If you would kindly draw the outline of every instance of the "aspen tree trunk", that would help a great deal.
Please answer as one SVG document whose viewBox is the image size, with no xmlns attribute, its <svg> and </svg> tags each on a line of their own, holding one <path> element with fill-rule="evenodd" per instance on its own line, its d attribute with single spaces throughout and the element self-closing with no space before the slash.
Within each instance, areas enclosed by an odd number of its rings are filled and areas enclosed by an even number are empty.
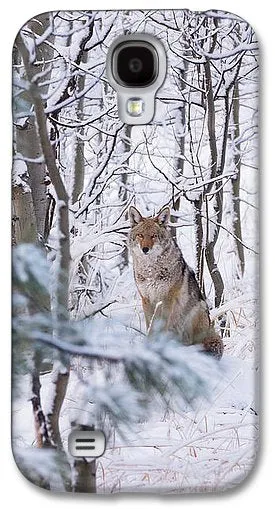
<svg viewBox="0 0 275 509">
<path fill-rule="evenodd" d="M 241 273 L 242 275 L 244 274 L 245 264 L 244 249 L 242 243 L 242 232 L 240 210 L 240 183 L 241 163 L 240 146 L 238 141 L 235 146 L 234 163 L 236 171 L 236 176 L 232 177 L 233 200 L 233 233 L 241 242 L 236 241 L 237 254 L 238 256 Z M 233 118 L 234 140 L 238 140 L 240 135 L 239 114 L 240 105 L 239 100 L 239 86 L 237 80 L 234 85 L 233 96 Z"/>
<path fill-rule="evenodd" d="M 129 167 L 129 158 L 124 164 L 123 171 L 121 177 L 121 186 L 119 190 L 119 199 L 123 204 L 127 201 L 128 197 L 128 192 L 126 188 L 128 180 L 127 172 Z M 128 125 L 125 125 L 124 130 L 124 135 L 125 139 L 123 141 L 124 151 L 125 153 L 130 152 L 131 148 L 131 143 L 130 139 L 131 139 L 132 126 Z M 129 265 L 129 251 L 126 247 L 122 254 L 122 264 L 121 262 L 120 267 L 121 273 L 125 267 Z M 121 219 L 127 220 L 127 211 Z"/>
<path fill-rule="evenodd" d="M 20 243 L 25 243 L 36 242 L 37 238 L 37 233 L 34 210 L 31 192 L 24 190 L 23 186 L 18 185 L 12 188 L 12 245 L 14 246 Z"/>
<path fill-rule="evenodd" d="M 68 278 L 70 258 L 69 239 L 68 198 L 64 185 L 57 168 L 54 153 L 48 136 L 47 123 L 40 91 L 35 79 L 36 69 L 31 63 L 29 53 L 20 34 L 16 38 L 17 47 L 22 57 L 27 79 L 29 83 L 29 94 L 34 107 L 37 135 L 39 139 L 42 154 L 59 203 L 57 212 L 59 229 L 59 265 L 57 275 L 56 310 L 57 326 L 55 333 L 57 337 L 62 337 L 62 328 L 61 321 L 68 319 Z M 46 415 L 47 426 L 51 442 L 60 451 L 62 460 L 65 466 L 68 462 L 62 444 L 59 426 L 59 419 L 61 407 L 65 397 L 69 376 L 69 362 L 63 358 L 63 369 L 57 368 L 54 371 L 54 377 L 53 381 L 54 387 L 52 406 L 51 414 Z M 63 478 L 65 488 L 70 491 L 71 487 L 70 482 L 65 475 Z M 61 476 L 63 471 L 61 467 Z"/>
<path fill-rule="evenodd" d="M 84 143 L 82 139 L 82 135 L 84 134 L 84 129 L 85 128 L 81 127 L 77 130 L 76 137 L 77 135 L 76 144 L 75 164 L 74 173 L 73 186 L 71 200 L 73 205 L 77 201 L 80 194 L 82 193 L 84 184 L 85 165 L 84 150 Z M 84 97 L 83 95 L 78 102 L 78 117 L 81 121 L 83 119 Z M 79 77 L 78 82 L 78 91 L 80 92 L 84 89 L 85 85 L 85 73 Z M 87 52 L 83 52 L 82 63 L 86 65 L 88 58 Z"/>
<path fill-rule="evenodd" d="M 182 135 L 178 137 L 177 143 L 180 157 L 179 156 L 176 160 L 176 167 L 177 171 L 181 174 L 183 174 L 184 170 L 184 157 L 183 159 L 185 148 L 184 143 L 184 138 Z M 185 105 L 183 105 L 183 106 L 179 108 L 180 119 L 180 123 L 182 127 L 182 129 L 184 129 L 185 121 Z M 179 211 L 180 209 L 180 196 L 175 199 L 175 201 L 173 198 L 173 207 L 175 211 Z M 171 231 L 172 235 L 176 238 L 176 228 L 172 226 Z M 174 218 L 171 218 L 171 223 L 175 222 L 177 221 L 172 219 Z"/>
<path fill-rule="evenodd" d="M 211 171 L 210 178 L 216 178 L 218 166 L 218 155 L 216 139 L 215 114 L 215 108 L 212 83 L 210 64 L 209 60 L 206 60 L 204 66 L 206 81 L 207 107 L 207 122 L 209 141 L 210 151 Z M 214 285 L 215 295 L 215 307 L 219 307 L 222 301 L 224 288 L 224 283 L 215 259 L 214 249 L 218 238 L 219 230 L 216 225 L 215 231 L 210 241 L 207 234 L 205 255 L 210 275 Z M 214 208 L 217 214 L 217 216 L 221 221 L 222 213 L 222 203 L 218 194 L 217 193 L 216 202 Z M 209 184 L 206 189 L 206 193 L 210 192 L 212 188 L 212 184 Z M 208 216 L 206 221 L 209 221 Z"/>
<path fill-rule="evenodd" d="M 17 125 L 15 133 L 17 151 L 25 158 L 29 178 L 28 182 L 31 190 L 34 214 L 29 216 L 29 222 L 35 217 L 37 234 L 37 238 L 44 241 L 49 231 L 48 224 L 48 211 L 50 198 L 47 193 L 47 169 L 43 158 L 39 139 L 36 128 L 34 116 L 29 116 L 23 125 Z M 45 31 L 50 25 L 50 13 L 44 13 L 31 20 L 28 24 L 28 28 L 34 31 L 38 36 L 42 36 Z M 37 55 L 40 61 L 45 62 L 53 57 L 53 49 L 49 46 L 43 44 L 43 50 L 41 46 L 37 48 Z M 43 71 L 44 79 L 48 76 L 45 73 L 44 64 L 36 65 L 36 74 Z M 46 93 L 48 89 L 48 85 L 40 88 L 40 93 Z M 18 59 L 18 54 L 15 46 L 14 55 L 15 63 Z M 52 39 L 49 35 L 48 40 Z"/>
</svg>

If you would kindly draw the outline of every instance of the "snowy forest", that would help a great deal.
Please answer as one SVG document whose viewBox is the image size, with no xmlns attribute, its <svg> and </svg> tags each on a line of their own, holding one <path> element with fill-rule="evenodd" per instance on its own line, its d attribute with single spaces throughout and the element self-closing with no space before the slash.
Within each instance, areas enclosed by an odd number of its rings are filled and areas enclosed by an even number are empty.
<svg viewBox="0 0 275 509">
<path fill-rule="evenodd" d="M 258 250 L 258 43 L 253 29 L 240 17 L 222 11 L 153 11 L 62 11 L 42 14 L 25 23 L 16 37 L 13 50 L 13 141 L 12 202 L 13 286 L 13 362 L 12 439 L 14 458 L 20 470 L 31 482 L 48 490 L 98 493 L 133 492 L 178 493 L 223 491 L 240 483 L 253 468 L 257 450 L 258 426 L 257 378 L 259 333 Z M 170 228 L 187 262 L 194 271 L 201 291 L 209 306 L 212 319 L 224 342 L 224 356 L 219 362 L 193 346 L 183 346 L 170 333 L 161 331 L 147 337 L 141 302 L 134 279 L 127 238 L 130 227 L 128 211 L 132 204 L 145 216 L 153 215 L 167 205 L 171 210 Z M 110 46 L 121 34 L 150 33 L 161 40 L 167 55 L 167 75 L 156 95 L 154 121 L 144 126 L 124 125 L 118 117 L 116 94 L 106 78 L 106 57 Z M 99 458 L 73 458 L 68 452 L 68 436 L 73 429 L 103 429 L 107 442 L 105 453 Z"/>
</svg>

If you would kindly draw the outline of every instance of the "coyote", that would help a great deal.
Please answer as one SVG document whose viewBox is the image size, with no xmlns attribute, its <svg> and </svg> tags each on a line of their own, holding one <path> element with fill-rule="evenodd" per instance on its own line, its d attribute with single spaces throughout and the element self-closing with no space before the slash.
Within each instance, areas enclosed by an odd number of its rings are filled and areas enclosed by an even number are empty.
<svg viewBox="0 0 275 509">
<path fill-rule="evenodd" d="M 170 231 L 168 224 L 171 210 L 167 207 L 163 209 L 154 217 L 143 217 L 135 207 L 131 206 L 129 212 L 131 227 L 129 235 L 129 246 L 133 260 L 134 276 L 141 299 L 148 333 L 150 333 L 155 319 L 162 319 L 165 329 L 174 331 L 183 343 L 187 345 L 196 344 L 202 344 L 204 350 L 219 359 L 223 352 L 223 343 L 210 321 L 208 306 L 201 293 L 193 271 L 186 263 L 180 250 Z"/>
</svg>

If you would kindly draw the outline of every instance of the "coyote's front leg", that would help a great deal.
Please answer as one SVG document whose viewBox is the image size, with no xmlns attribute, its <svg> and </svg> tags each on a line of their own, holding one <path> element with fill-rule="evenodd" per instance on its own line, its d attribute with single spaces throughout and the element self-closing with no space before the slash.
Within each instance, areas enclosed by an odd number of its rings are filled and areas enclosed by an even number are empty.
<svg viewBox="0 0 275 509">
<path fill-rule="evenodd" d="M 143 309 L 145 317 L 147 333 L 149 335 L 152 329 L 154 322 L 154 321 L 163 319 L 163 302 L 159 300 L 156 305 L 152 305 L 149 300 L 143 297 L 142 296 L 142 301 Z"/>
<path fill-rule="evenodd" d="M 144 313 L 146 325 L 146 329 L 148 332 L 154 313 L 154 307 L 153 307 L 148 299 L 142 296 L 142 305 Z"/>
</svg>

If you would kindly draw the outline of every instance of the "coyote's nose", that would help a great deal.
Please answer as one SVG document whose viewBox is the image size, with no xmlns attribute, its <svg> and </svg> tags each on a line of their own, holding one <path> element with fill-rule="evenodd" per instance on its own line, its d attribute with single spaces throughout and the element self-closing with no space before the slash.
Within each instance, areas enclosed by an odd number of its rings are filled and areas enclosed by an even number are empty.
<svg viewBox="0 0 275 509">
<path fill-rule="evenodd" d="M 149 248 L 147 247 L 143 247 L 142 250 L 144 254 L 147 254 L 149 252 Z"/>
</svg>

